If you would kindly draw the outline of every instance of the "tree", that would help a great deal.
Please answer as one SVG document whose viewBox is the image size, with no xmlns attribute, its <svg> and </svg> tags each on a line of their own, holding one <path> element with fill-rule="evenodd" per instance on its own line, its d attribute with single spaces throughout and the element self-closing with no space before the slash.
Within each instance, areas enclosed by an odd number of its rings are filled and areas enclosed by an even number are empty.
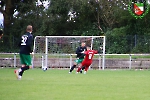
<svg viewBox="0 0 150 100">
<path fill-rule="evenodd" d="M 88 2 L 91 8 L 92 10 L 93 8 L 93 11 L 95 18 L 97 22 L 97 24 L 96 24 L 100 31 L 104 32 L 104 25 L 105 27 L 105 28 L 109 28 L 111 29 L 115 27 L 114 25 L 117 23 L 118 23 L 118 16 L 120 16 L 123 12 L 127 10 L 128 6 L 128 1 L 124 0 L 89 0 L 89 2 Z"/>
<path fill-rule="evenodd" d="M 1 0 L 0 12 L 3 14 L 4 18 L 4 29 L 5 33 L 9 33 L 7 30 L 9 29 L 12 22 L 13 22 L 13 17 L 14 11 L 16 8 L 16 11 L 19 11 L 20 9 L 20 4 L 22 3 L 26 4 L 30 4 L 31 3 L 32 4 L 34 0 L 29 0 L 31 1 L 25 0 Z"/>
<path fill-rule="evenodd" d="M 32 9 L 29 9 L 33 6 L 31 5 L 36 1 L 34 0 L 29 0 L 31 1 L 25 0 L 1 0 L 0 12 L 3 14 L 4 18 L 4 34 L 3 41 L 0 45 L 1 45 L 1 49 L 4 49 L 5 48 L 5 49 L 7 52 L 11 51 L 12 48 L 14 48 L 14 44 L 15 36 L 19 36 L 20 34 L 18 35 L 17 33 L 18 29 L 22 29 L 24 27 L 13 29 L 15 26 L 13 26 L 14 23 L 16 19 L 15 20 L 13 15 L 15 11 L 19 11 L 20 15 L 21 13 L 25 13 L 30 10 Z M 4 47 L 7 45 L 9 48 L 9 50 L 6 48 Z M 22 26 L 21 25 L 21 24 L 17 26 L 16 27 Z M 20 18 L 17 19 L 20 20 Z M 22 31 L 18 32 L 19 33 Z"/>
<path fill-rule="evenodd" d="M 14 3 L 15 5 L 15 0 L 3 0 L 1 1 L 2 5 L 0 8 L 0 12 L 3 14 L 4 18 L 4 28 L 10 27 L 8 26 L 11 24 L 13 17 L 15 7 Z M 5 7 L 5 11 L 4 9 Z"/>
<path fill-rule="evenodd" d="M 124 39 L 120 39 L 120 32 L 122 36 L 123 35 L 141 35 L 150 34 L 150 28 L 149 30 L 150 25 L 148 24 L 150 21 L 150 16 L 149 18 L 150 13 L 147 14 L 143 19 L 137 20 L 133 17 L 132 17 L 127 9 L 128 7 L 128 0 L 45 0 L 1 0 L 0 5 L 0 12 L 2 12 L 5 16 L 4 15 L 5 21 L 4 19 L 5 26 L 5 33 L 3 38 L 5 38 L 3 44 L 0 44 L 2 49 L 2 45 L 6 45 L 9 46 L 9 50 L 14 47 L 15 42 L 19 37 L 22 33 L 24 33 L 27 25 L 30 24 L 33 26 L 33 32 L 35 36 L 40 35 L 53 35 L 57 36 L 72 35 L 108 35 L 106 36 L 110 39 L 106 39 L 110 42 L 111 47 L 109 50 L 110 53 L 120 53 L 128 51 L 129 53 L 129 50 L 120 47 L 125 47 L 125 44 L 128 44 L 128 40 Z M 44 2 L 49 1 L 49 6 L 45 9 Z M 14 16 L 14 12 L 18 12 L 18 14 Z M 138 44 L 138 48 L 139 47 L 143 46 L 140 44 Z M 115 39 L 111 38 L 111 36 L 115 38 L 119 39 Z M 42 1 L 38 4 L 37 1 Z M 114 41 L 116 41 L 114 46 Z M 118 51 L 116 48 L 118 48 L 119 47 Z"/>
</svg>

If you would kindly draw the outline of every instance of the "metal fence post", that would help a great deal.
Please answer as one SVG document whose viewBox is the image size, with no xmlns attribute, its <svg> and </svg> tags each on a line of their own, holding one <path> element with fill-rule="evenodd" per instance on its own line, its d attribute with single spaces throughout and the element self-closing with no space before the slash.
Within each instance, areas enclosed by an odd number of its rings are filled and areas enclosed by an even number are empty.
<svg viewBox="0 0 150 100">
<path fill-rule="evenodd" d="M 72 54 L 70 54 L 70 68 L 71 70 L 72 62 Z"/>
<path fill-rule="evenodd" d="M 101 54 L 99 54 L 99 71 L 101 68 Z"/>
<path fill-rule="evenodd" d="M 16 53 L 14 53 L 14 68 L 16 68 Z"/>
<path fill-rule="evenodd" d="M 131 69 L 132 58 L 131 54 L 129 54 L 129 58 L 130 60 L 129 65 L 129 69 Z"/>
</svg>

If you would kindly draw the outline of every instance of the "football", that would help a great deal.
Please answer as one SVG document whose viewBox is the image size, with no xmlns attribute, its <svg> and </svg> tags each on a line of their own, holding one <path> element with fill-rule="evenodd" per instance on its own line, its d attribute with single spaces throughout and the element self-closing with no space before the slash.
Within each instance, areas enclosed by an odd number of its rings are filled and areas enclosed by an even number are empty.
<svg viewBox="0 0 150 100">
<path fill-rule="evenodd" d="M 45 70 L 46 72 L 47 68 L 42 68 L 44 72 Z"/>
</svg>

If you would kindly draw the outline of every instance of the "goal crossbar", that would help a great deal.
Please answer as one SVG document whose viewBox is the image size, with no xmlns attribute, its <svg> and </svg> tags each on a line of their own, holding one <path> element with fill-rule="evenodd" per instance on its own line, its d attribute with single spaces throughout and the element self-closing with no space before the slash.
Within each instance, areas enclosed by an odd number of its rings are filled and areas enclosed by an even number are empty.
<svg viewBox="0 0 150 100">
<path fill-rule="evenodd" d="M 77 38 L 75 37 L 82 38 L 93 37 L 94 38 L 99 37 L 103 37 L 104 38 L 106 36 L 36 36 L 35 38 L 39 37 L 43 37 L 54 38 L 64 38 L 62 37 L 67 38 L 71 38 L 69 37 L 75 38 L 73 37 Z"/>
</svg>

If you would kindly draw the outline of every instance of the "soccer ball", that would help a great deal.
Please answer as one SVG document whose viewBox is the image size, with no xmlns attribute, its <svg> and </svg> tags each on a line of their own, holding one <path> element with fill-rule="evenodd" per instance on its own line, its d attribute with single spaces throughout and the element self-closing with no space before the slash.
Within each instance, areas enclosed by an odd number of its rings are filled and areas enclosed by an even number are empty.
<svg viewBox="0 0 150 100">
<path fill-rule="evenodd" d="M 47 68 L 42 68 L 44 72 L 45 70 L 46 72 Z"/>
</svg>

